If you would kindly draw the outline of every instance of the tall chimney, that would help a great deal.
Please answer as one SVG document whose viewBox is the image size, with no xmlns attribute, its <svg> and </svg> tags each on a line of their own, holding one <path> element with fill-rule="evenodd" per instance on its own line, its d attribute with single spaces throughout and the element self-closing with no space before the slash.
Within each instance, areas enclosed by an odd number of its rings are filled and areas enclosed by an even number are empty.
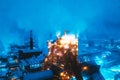
<svg viewBox="0 0 120 80">
<path fill-rule="evenodd" d="M 33 47 L 33 40 L 32 29 L 30 32 L 30 48 L 32 51 Z"/>
</svg>

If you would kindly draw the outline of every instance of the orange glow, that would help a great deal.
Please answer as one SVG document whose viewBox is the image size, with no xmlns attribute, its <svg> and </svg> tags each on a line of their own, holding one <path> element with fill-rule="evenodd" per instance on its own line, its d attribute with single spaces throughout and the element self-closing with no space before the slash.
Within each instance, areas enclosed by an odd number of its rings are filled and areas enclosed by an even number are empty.
<svg viewBox="0 0 120 80">
<path fill-rule="evenodd" d="M 67 78 L 69 80 L 70 78 L 68 75 Z"/>
<path fill-rule="evenodd" d="M 46 59 L 45 57 L 45 62 L 48 61 L 47 57 Z"/>
<path fill-rule="evenodd" d="M 67 49 L 70 47 L 68 45 L 64 45 L 64 48 Z"/>
<path fill-rule="evenodd" d="M 61 74 L 60 72 L 60 76 L 64 76 L 64 75 L 63 71 Z"/>
<path fill-rule="evenodd" d="M 51 68 L 49 67 L 54 64 L 55 65 L 63 69 L 67 66 L 66 60 L 67 61 L 66 59 L 69 53 L 71 54 L 71 58 L 73 55 L 73 57 L 77 56 L 78 52 L 78 38 L 74 36 L 76 35 L 67 34 L 69 35 L 65 34 L 61 37 L 57 36 L 58 37 L 56 41 L 55 42 L 51 42 L 49 39 L 48 44 L 48 51 L 49 51 L 48 55 L 45 60 L 43 64 L 44 64 L 43 67 L 44 70 L 49 69 L 47 68 Z M 70 74 L 68 70 L 68 72 L 64 70 L 65 71 L 61 72 L 59 76 L 61 80 L 69 80 L 72 74 L 71 72 Z"/>
<path fill-rule="evenodd" d="M 83 70 L 88 70 L 88 68 L 89 67 L 85 66 L 84 65 Z"/>
</svg>

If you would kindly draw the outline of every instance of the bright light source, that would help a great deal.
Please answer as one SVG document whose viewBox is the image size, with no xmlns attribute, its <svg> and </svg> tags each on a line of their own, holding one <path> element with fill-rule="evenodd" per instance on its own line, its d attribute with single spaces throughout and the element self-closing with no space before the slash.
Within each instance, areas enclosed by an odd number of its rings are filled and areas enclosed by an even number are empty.
<svg viewBox="0 0 120 80">
<path fill-rule="evenodd" d="M 61 71 L 60 76 L 64 76 L 64 73 L 62 72 Z"/>
<path fill-rule="evenodd" d="M 62 45 L 69 44 L 76 44 L 76 40 L 77 41 L 75 37 L 75 35 L 63 35 L 60 42 L 61 42 Z"/>
<path fill-rule="evenodd" d="M 83 70 L 88 70 L 88 68 L 89 67 L 85 66 L 84 65 Z"/>
<path fill-rule="evenodd" d="M 68 45 L 64 45 L 64 48 L 67 49 L 70 47 Z"/>
<path fill-rule="evenodd" d="M 43 69 L 45 70 L 46 68 L 50 68 L 50 65 L 53 64 L 63 69 L 66 67 L 64 66 L 67 66 L 66 60 L 67 61 L 66 59 L 67 55 L 65 55 L 70 53 L 71 57 L 74 56 L 72 57 L 78 58 L 75 56 L 78 56 L 78 38 L 74 36 L 76 35 L 65 34 L 61 37 L 59 37 L 60 33 L 58 33 L 57 36 L 58 37 L 56 41 L 53 42 L 49 41 L 48 42 L 48 48 L 49 52 L 48 55 L 45 60 L 44 63 Z M 74 75 L 68 71 L 69 72 L 63 71 L 65 72 L 60 73 L 59 78 L 63 80 L 69 80 L 71 76 L 72 75 Z"/>
<path fill-rule="evenodd" d="M 68 77 L 67 75 L 67 79 L 70 79 L 69 75 Z"/>
</svg>

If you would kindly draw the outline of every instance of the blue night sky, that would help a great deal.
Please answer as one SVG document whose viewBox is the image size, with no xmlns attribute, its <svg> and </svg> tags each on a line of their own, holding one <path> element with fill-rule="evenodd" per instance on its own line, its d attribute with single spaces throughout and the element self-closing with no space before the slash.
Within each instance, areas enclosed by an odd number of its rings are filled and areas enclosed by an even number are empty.
<svg viewBox="0 0 120 80">
<path fill-rule="evenodd" d="M 29 31 L 29 30 L 33 30 L 33 31 L 38 37 L 40 44 L 41 44 L 45 43 L 47 39 L 51 39 L 48 37 L 52 34 L 53 38 L 56 34 L 56 33 L 60 31 L 61 33 L 66 30 L 76 34 L 85 35 L 90 38 L 108 38 L 106 39 L 113 38 L 120 38 L 120 31 L 119 33 L 120 27 L 120 1 L 118 0 L 0 0 L 0 44 L 4 46 L 8 46 L 9 43 L 14 42 L 19 43 L 20 40 L 24 38 L 25 33 Z"/>
</svg>

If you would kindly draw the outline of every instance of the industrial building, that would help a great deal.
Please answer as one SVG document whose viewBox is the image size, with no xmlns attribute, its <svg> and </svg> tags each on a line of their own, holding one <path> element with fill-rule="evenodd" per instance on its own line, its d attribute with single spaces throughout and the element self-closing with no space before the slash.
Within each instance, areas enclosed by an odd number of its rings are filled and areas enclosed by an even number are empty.
<svg viewBox="0 0 120 80">
<path fill-rule="evenodd" d="M 120 56 L 119 51 L 120 53 L 119 42 L 120 41 L 110 40 L 101 40 L 103 41 L 97 40 L 80 40 L 80 38 L 73 35 L 67 34 L 66 33 L 62 36 L 58 37 L 54 42 L 50 41 L 48 41 L 48 51 L 48 55 L 44 55 L 42 51 L 37 47 L 35 47 L 34 42 L 34 40 L 32 36 L 32 32 L 31 30 L 29 39 L 28 44 L 22 45 L 13 45 L 11 46 L 7 56 L 5 57 L 7 58 L 0 58 L 0 80 L 106 80 L 108 77 L 105 76 L 103 70 L 111 70 L 111 73 L 113 70 L 115 74 L 114 74 L 110 80 L 114 79 L 115 80 L 119 80 L 120 78 L 120 70 L 113 67 L 119 66 L 116 68 L 119 68 L 120 60 L 119 61 Z"/>
</svg>

